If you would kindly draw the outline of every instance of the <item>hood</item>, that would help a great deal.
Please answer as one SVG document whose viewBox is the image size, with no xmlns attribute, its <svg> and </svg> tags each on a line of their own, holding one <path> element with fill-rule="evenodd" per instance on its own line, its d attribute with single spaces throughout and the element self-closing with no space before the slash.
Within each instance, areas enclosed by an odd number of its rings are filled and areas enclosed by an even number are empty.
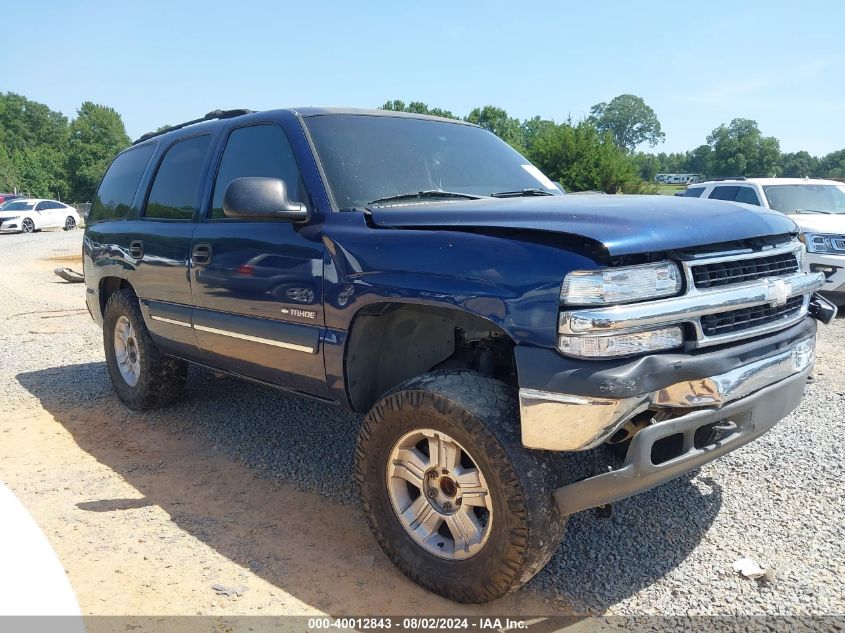
<svg viewBox="0 0 845 633">
<path fill-rule="evenodd" d="M 820 214 L 802 213 L 788 215 L 795 222 L 802 231 L 818 233 L 826 233 L 845 234 L 845 214 Z"/>
<path fill-rule="evenodd" d="M 371 207 L 371 219 L 378 228 L 419 228 L 460 229 L 491 228 L 550 232 L 585 238 L 601 244 L 610 256 L 627 255 L 686 248 L 766 236 L 798 232 L 795 223 L 782 213 L 730 202 L 670 196 L 614 195 L 596 195 L 466 200 L 393 206 Z"/>
<path fill-rule="evenodd" d="M 10 218 L 25 215 L 32 210 L 20 210 L 16 211 L 0 211 L 0 218 Z"/>
</svg>

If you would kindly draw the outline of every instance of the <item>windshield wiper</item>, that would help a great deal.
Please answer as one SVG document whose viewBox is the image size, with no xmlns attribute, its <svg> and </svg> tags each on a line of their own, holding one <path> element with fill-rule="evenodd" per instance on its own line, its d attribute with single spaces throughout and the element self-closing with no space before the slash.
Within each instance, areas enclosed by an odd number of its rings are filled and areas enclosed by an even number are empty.
<svg viewBox="0 0 845 633">
<path fill-rule="evenodd" d="M 795 209 L 794 213 L 800 214 L 804 213 L 825 214 L 829 215 L 832 212 L 827 211 L 811 209 Z"/>
<path fill-rule="evenodd" d="M 537 196 L 551 196 L 556 194 L 537 188 L 528 188 L 520 190 L 508 191 L 493 193 L 490 196 L 498 198 L 520 197 Z"/>
<path fill-rule="evenodd" d="M 369 202 L 370 205 L 386 202 L 424 198 L 449 198 L 472 199 L 478 199 L 482 197 L 480 196 L 458 192 L 454 192 L 438 190 L 423 190 L 425 191 L 411 192 L 384 197 Z"/>
</svg>

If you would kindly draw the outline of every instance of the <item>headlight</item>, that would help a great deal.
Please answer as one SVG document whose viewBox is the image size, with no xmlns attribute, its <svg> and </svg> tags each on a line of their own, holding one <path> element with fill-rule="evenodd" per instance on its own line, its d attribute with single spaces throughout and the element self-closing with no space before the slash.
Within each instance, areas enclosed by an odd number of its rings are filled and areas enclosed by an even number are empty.
<svg viewBox="0 0 845 633">
<path fill-rule="evenodd" d="M 7 221 L 15 220 L 19 219 L 20 216 L 10 216 L 6 217 L 0 218 L 0 224 L 1 224 Z"/>
<path fill-rule="evenodd" d="M 676 264 L 672 262 L 659 263 L 606 269 L 593 271 L 577 271 L 570 273 L 565 277 L 561 291 L 561 302 L 572 305 L 602 305 L 628 302 L 676 295 L 681 289 L 681 274 Z"/>
<path fill-rule="evenodd" d="M 808 252 L 815 253 L 827 253 L 840 254 L 845 253 L 845 236 L 836 234 L 802 233 L 799 237 L 806 246 Z"/>
<path fill-rule="evenodd" d="M 671 326 L 642 331 L 609 335 L 587 336 L 559 336 L 558 343 L 559 350 L 566 355 L 584 358 L 605 358 L 637 355 L 676 348 L 683 345 L 683 332 L 681 326 Z"/>
</svg>

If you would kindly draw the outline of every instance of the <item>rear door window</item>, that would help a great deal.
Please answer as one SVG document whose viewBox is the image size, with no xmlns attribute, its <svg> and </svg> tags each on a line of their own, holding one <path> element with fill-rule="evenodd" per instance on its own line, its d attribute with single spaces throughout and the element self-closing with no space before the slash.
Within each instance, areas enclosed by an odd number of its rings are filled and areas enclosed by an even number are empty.
<svg viewBox="0 0 845 633">
<path fill-rule="evenodd" d="M 144 214 L 145 218 L 190 221 L 201 203 L 202 188 L 202 175 L 211 138 L 208 134 L 183 140 L 176 143 L 168 149 L 160 163 L 147 200 Z"/>
<path fill-rule="evenodd" d="M 730 201 L 734 201 L 736 197 L 739 187 L 737 186 L 716 186 L 710 194 L 709 199 L 723 200 Z"/>
<path fill-rule="evenodd" d="M 737 202 L 759 206 L 761 206 L 760 200 L 755 190 L 750 187 L 739 187 L 735 200 Z"/>
<path fill-rule="evenodd" d="M 120 154 L 112 163 L 105 175 L 92 205 L 87 222 L 92 223 L 109 219 L 117 219 L 125 217 L 129 211 L 136 192 L 156 145 L 148 144 L 131 149 Z"/>
</svg>

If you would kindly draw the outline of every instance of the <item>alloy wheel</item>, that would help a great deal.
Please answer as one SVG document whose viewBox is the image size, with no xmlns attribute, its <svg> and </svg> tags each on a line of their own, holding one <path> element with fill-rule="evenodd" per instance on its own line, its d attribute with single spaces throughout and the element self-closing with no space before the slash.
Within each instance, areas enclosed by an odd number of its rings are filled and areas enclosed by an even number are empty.
<svg viewBox="0 0 845 633">
<path fill-rule="evenodd" d="M 386 473 L 388 494 L 394 511 L 401 525 L 412 539 L 430 554 L 449 560 L 464 560 L 477 554 L 485 545 L 490 535 L 492 523 L 492 502 L 485 478 L 472 456 L 455 440 L 447 434 L 431 429 L 418 429 L 405 434 L 395 444 L 388 459 Z"/>
<path fill-rule="evenodd" d="M 123 379 L 128 386 L 135 386 L 140 378 L 140 357 L 135 330 L 126 316 L 121 316 L 116 320 L 114 335 L 114 350 L 118 368 Z"/>
</svg>

